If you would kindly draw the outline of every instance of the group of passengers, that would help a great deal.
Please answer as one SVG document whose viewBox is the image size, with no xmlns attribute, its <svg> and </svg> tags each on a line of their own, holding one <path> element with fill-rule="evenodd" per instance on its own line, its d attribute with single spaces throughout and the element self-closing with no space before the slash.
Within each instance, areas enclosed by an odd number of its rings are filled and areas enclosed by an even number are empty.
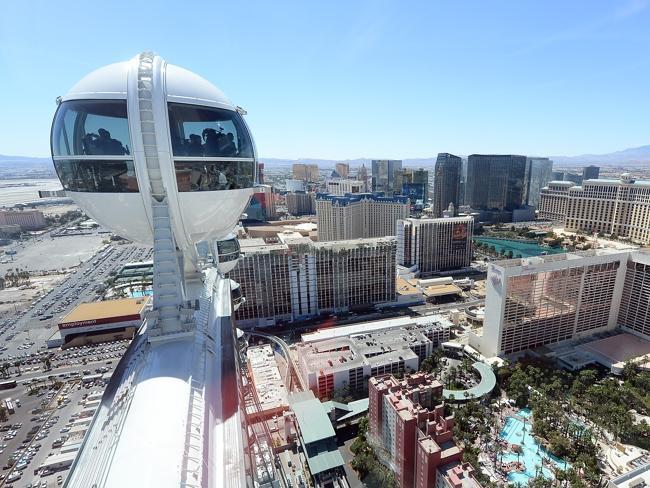
<svg viewBox="0 0 650 488">
<path fill-rule="evenodd" d="M 129 153 L 128 147 L 125 147 L 119 140 L 112 138 L 110 132 L 103 128 L 99 128 L 97 134 L 93 133 L 87 133 L 83 139 L 83 150 L 85 155 L 128 155 Z"/>
<path fill-rule="evenodd" d="M 179 191 L 203 191 L 226 190 L 239 188 L 233 163 L 219 163 L 199 164 L 191 162 L 176 162 L 176 174 Z"/>
<path fill-rule="evenodd" d="M 235 157 L 238 153 L 233 132 L 224 133 L 211 128 L 207 128 L 202 131 L 202 136 L 195 134 L 190 134 L 189 139 L 181 142 L 175 145 L 174 150 L 175 155 L 195 157 L 210 156 Z"/>
</svg>

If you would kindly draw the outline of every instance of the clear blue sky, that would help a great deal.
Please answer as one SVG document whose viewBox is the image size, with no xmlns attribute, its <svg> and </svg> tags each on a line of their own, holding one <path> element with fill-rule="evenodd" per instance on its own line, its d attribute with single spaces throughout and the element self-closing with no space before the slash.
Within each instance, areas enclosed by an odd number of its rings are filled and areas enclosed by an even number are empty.
<svg viewBox="0 0 650 488">
<path fill-rule="evenodd" d="M 56 96 L 63 94 L 83 75 L 100 66 L 132 57 L 141 50 L 154 50 L 171 62 L 195 71 L 222 89 L 232 101 L 248 109 L 248 119 L 261 156 L 295 158 L 428 157 L 442 150 L 466 155 L 473 152 L 505 152 L 541 155 L 569 155 L 606 152 L 650 143 L 650 1 L 634 0 L 393 1 L 235 1 L 207 0 L 203 2 L 118 0 L 102 1 L 3 1 L 0 8 L 0 154 L 43 156 L 49 155 L 49 132 Z"/>
</svg>

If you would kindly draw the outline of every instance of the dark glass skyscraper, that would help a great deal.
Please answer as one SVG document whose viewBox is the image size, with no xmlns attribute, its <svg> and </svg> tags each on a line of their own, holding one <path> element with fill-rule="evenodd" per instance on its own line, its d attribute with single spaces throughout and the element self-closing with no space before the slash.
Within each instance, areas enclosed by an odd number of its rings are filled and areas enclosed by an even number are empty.
<svg viewBox="0 0 650 488">
<path fill-rule="evenodd" d="M 553 162 L 547 158 L 532 157 L 527 159 L 525 197 L 525 203 L 536 208 L 539 206 L 540 192 L 541 188 L 545 187 L 551 180 L 552 176 L 552 170 Z"/>
<path fill-rule="evenodd" d="M 412 204 L 416 204 L 416 201 L 421 200 L 424 205 L 428 199 L 428 171 L 422 168 L 416 169 L 407 168 L 403 170 L 402 191 L 403 195 L 409 196 Z"/>
<path fill-rule="evenodd" d="M 400 194 L 402 190 L 402 160 L 372 160 L 372 191 L 381 193 L 387 196 L 392 196 L 395 194 Z"/>
<path fill-rule="evenodd" d="M 459 204 L 459 196 L 462 167 L 462 158 L 448 153 L 439 153 L 435 164 L 433 206 L 433 213 L 434 217 L 442 217 L 442 212 L 448 208 L 450 202 L 457 208 Z"/>
<path fill-rule="evenodd" d="M 466 194 L 465 199 L 467 204 L 476 209 L 483 210 L 513 210 L 521 207 L 525 202 L 526 156 L 514 155 L 475 155 L 469 155 Z"/>
<path fill-rule="evenodd" d="M 584 180 L 593 179 L 598 179 L 599 177 L 599 170 L 600 168 L 596 166 L 591 165 L 584 168 L 583 169 L 583 182 Z"/>
</svg>

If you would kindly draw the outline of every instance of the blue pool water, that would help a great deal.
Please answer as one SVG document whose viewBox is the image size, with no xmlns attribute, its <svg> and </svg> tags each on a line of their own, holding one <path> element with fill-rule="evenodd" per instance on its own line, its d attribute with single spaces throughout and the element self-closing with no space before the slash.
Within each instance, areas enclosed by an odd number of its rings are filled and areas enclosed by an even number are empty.
<svg viewBox="0 0 650 488">
<path fill-rule="evenodd" d="M 521 409 L 517 416 L 521 418 L 512 417 L 508 417 L 504 426 L 499 436 L 510 444 L 514 444 L 522 446 L 522 450 L 519 456 L 519 461 L 524 463 L 525 472 L 512 472 L 508 474 L 508 479 L 511 484 L 519 483 L 526 485 L 531 478 L 535 477 L 540 469 L 542 474 L 547 478 L 553 478 L 553 472 L 542 464 L 542 459 L 547 459 L 560 468 L 565 469 L 570 465 L 564 461 L 556 457 L 549 453 L 541 446 L 537 443 L 532 434 L 532 422 L 530 409 Z M 517 461 L 517 454 L 510 452 L 502 454 L 502 463 Z M 525 423 L 522 419 L 526 419 Z"/>
<path fill-rule="evenodd" d="M 532 412 L 531 410 L 527 408 L 522 408 L 524 409 L 520 409 L 517 415 L 524 418 L 529 419 L 532 417 Z"/>
<path fill-rule="evenodd" d="M 517 241 L 519 240 L 498 239 L 486 237 L 475 237 L 473 241 L 481 242 L 489 245 L 493 245 L 498 253 L 502 249 L 507 253 L 508 251 L 512 251 L 514 256 L 529 257 L 542 255 L 544 253 L 549 254 L 553 254 L 565 252 L 562 248 L 554 248 L 541 246 L 536 243 Z"/>
<path fill-rule="evenodd" d="M 136 298 L 146 296 L 150 296 L 154 293 L 153 292 L 152 290 L 147 290 L 143 291 L 139 290 L 133 290 L 129 293 L 132 298 Z"/>
</svg>

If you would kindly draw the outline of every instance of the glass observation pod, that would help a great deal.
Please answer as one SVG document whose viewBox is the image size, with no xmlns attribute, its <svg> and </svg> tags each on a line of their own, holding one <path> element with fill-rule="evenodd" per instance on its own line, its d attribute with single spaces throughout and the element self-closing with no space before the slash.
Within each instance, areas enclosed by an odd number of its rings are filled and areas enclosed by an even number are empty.
<svg viewBox="0 0 650 488">
<path fill-rule="evenodd" d="M 230 279 L 231 293 L 231 297 L 233 309 L 236 312 L 245 301 L 245 297 L 243 295 L 240 284 Z"/>
<path fill-rule="evenodd" d="M 221 92 L 204 79 L 184 69 L 162 62 L 154 62 L 154 80 L 157 75 L 166 82 L 154 84 L 152 98 L 160 176 L 165 189 L 178 246 L 184 249 L 204 240 L 224 238 L 236 224 L 249 201 L 256 178 L 256 156 L 254 144 L 240 110 L 229 102 Z M 96 221 L 120 235 L 138 242 L 150 244 L 152 240 L 151 188 L 148 158 L 152 153 L 145 150 L 146 137 L 143 133 L 138 91 L 133 81 L 138 72 L 137 58 L 127 62 L 110 65 L 85 76 L 60 102 L 54 118 L 51 135 L 51 147 L 55 168 L 64 190 Z"/>
<path fill-rule="evenodd" d="M 234 269 L 241 255 L 240 250 L 240 245 L 238 240 L 232 233 L 225 238 L 215 242 L 216 259 L 215 260 L 220 272 L 224 274 Z"/>
</svg>

